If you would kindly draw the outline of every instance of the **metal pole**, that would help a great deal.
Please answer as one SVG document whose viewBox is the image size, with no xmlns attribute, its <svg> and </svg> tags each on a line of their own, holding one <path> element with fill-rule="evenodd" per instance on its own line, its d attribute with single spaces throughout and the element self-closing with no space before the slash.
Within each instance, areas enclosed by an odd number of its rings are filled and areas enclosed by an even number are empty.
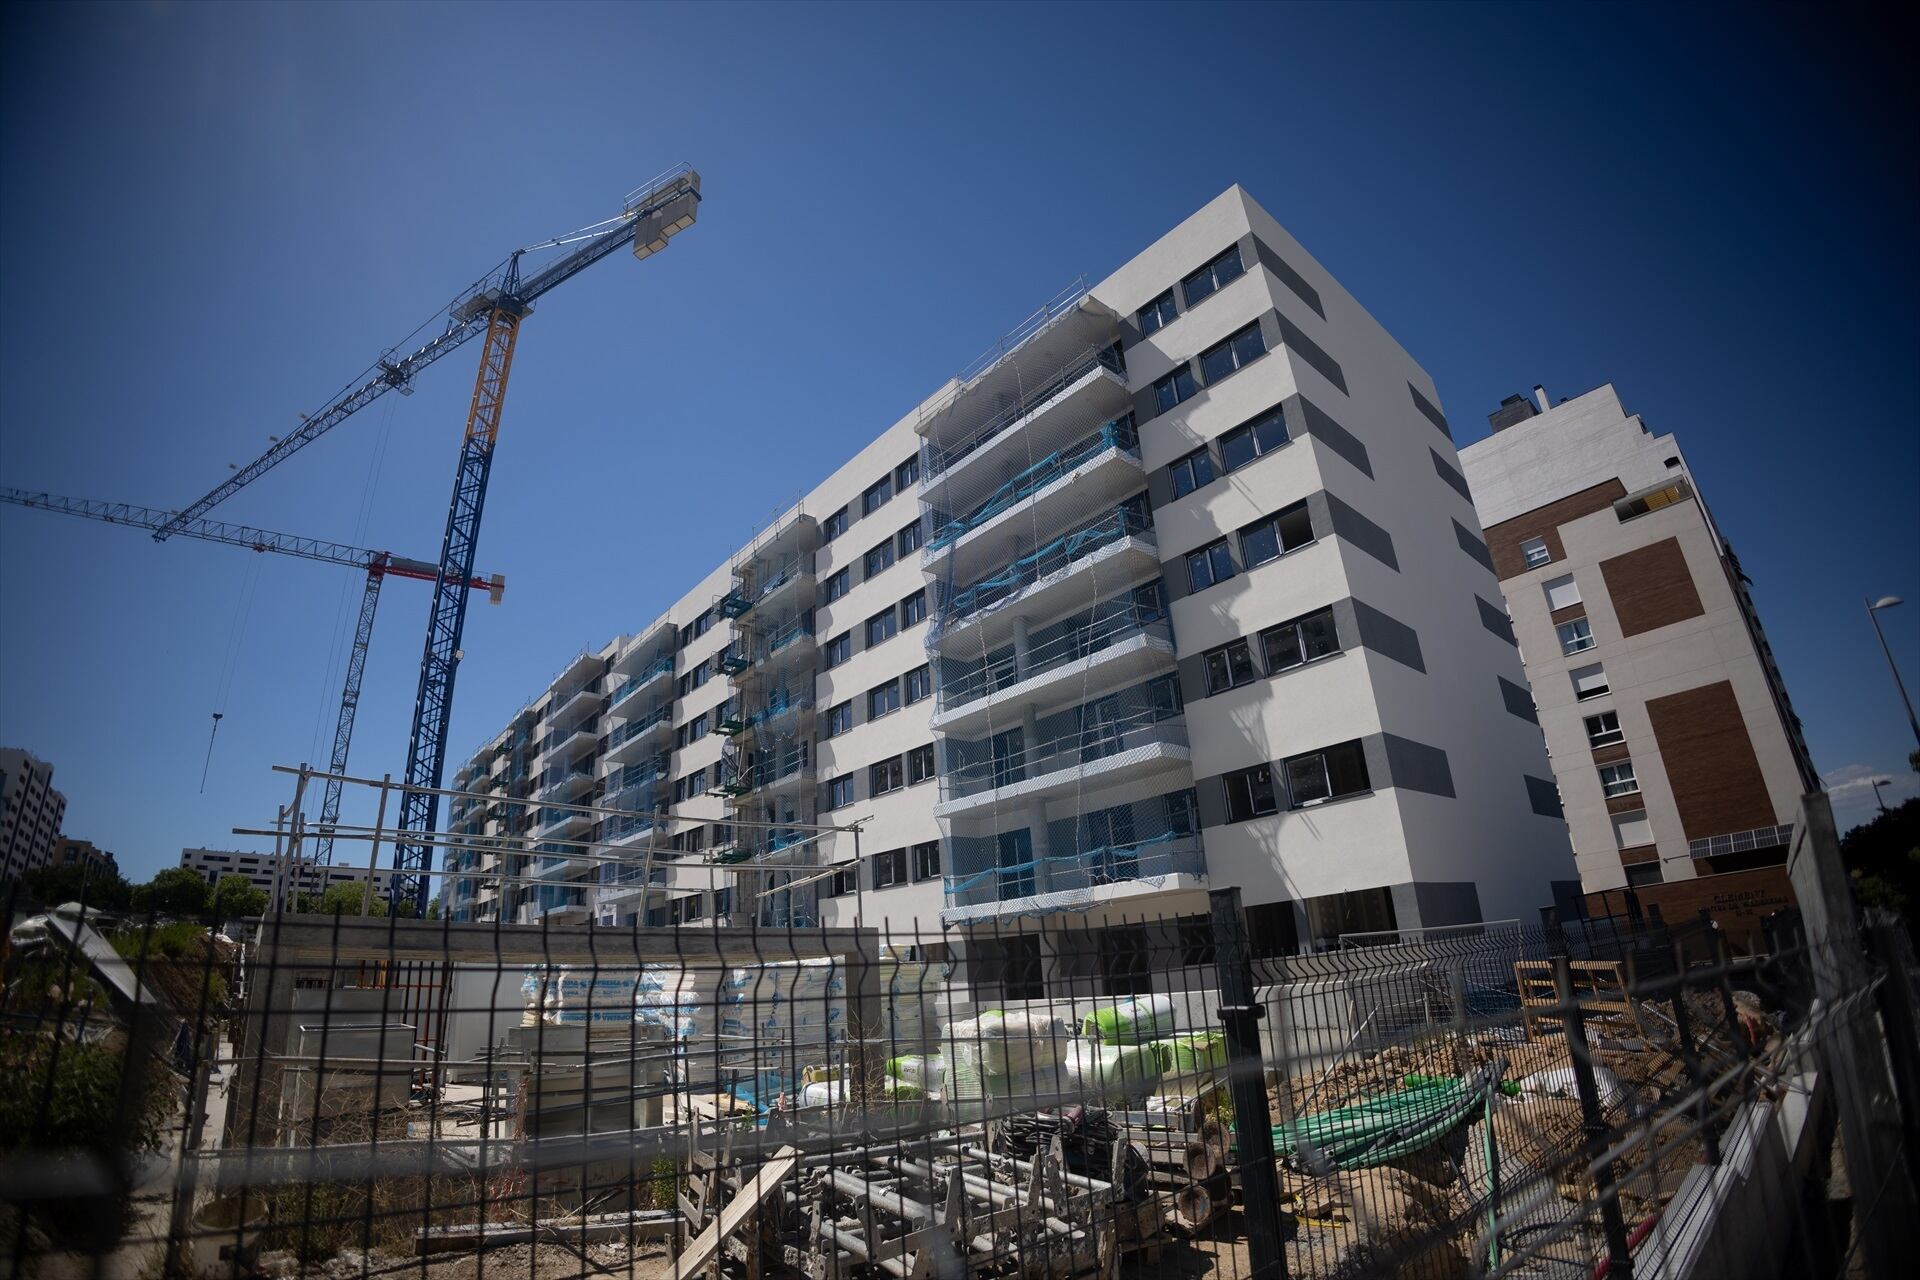
<svg viewBox="0 0 1920 1280">
<path fill-rule="evenodd" d="M 391 774 L 383 775 L 377 811 L 375 828 L 370 844 L 366 885 L 363 890 L 362 917 L 370 916 L 370 906 L 374 896 L 378 852 L 391 785 Z"/>
<path fill-rule="evenodd" d="M 1564 954 L 1554 956 L 1553 969 L 1561 1019 L 1582 1112 L 1585 1138 L 1583 1155 L 1590 1163 L 1608 1251 L 1609 1280 L 1632 1280 L 1632 1260 L 1610 1160 L 1594 1158 L 1606 1148 L 1609 1128 L 1600 1107 L 1589 1043 L 1586 1039 L 1583 1010 L 1574 991 L 1569 960 Z"/>
<path fill-rule="evenodd" d="M 1281 1236 L 1272 1130 L 1264 1082 L 1259 1023 L 1263 1011 L 1255 999 L 1252 968 L 1241 911 L 1238 887 L 1209 892 L 1220 1004 L 1218 1017 L 1226 1033 L 1251 1280 L 1284 1280 L 1288 1273 Z"/>
<path fill-rule="evenodd" d="M 300 879 L 299 870 L 299 861 L 301 845 L 301 821 L 304 792 L 312 774 L 308 765 L 303 762 L 299 769 L 293 801 L 288 810 L 288 837 L 286 859 L 292 872 L 296 893 Z"/>
<path fill-rule="evenodd" d="M 274 914 L 280 914 L 284 900 L 283 895 L 285 873 L 284 852 L 284 829 L 287 811 L 286 806 L 278 806 L 275 821 L 275 839 L 270 910 Z"/>
<path fill-rule="evenodd" d="M 1920 745 L 1920 719 L 1916 719 L 1914 708 L 1877 619 L 1877 609 L 1871 600 L 1863 598 L 1863 602 L 1903 703 L 1916 743 Z"/>
</svg>

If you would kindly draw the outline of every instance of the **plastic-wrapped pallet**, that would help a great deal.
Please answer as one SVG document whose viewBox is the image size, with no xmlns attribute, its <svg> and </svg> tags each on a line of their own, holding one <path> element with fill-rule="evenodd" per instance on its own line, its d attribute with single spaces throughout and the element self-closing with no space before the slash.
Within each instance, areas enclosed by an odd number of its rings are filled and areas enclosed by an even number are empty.
<svg viewBox="0 0 1920 1280">
<path fill-rule="evenodd" d="M 880 974 L 884 1014 L 883 1033 L 892 1047 L 901 1050 L 930 1048 L 938 1041 L 938 1016 L 947 978 L 947 968 L 918 959 L 907 958 L 894 948 L 882 952 Z"/>
<path fill-rule="evenodd" d="M 1160 1080 L 1161 1071 L 1152 1045 L 1125 1045 L 1086 1041 L 1074 1041 L 1069 1044 L 1062 1065 L 1062 1074 L 1069 1087 L 1084 1101 L 1120 1104 L 1135 1102 L 1149 1095 Z"/>
<path fill-rule="evenodd" d="M 1038 1107 L 1068 1094 L 1060 1066 L 1067 1042 L 1067 1027 L 1051 1014 L 1041 1012 L 993 1010 L 948 1027 L 947 1094 L 954 1100 L 1013 1099 Z"/>
<path fill-rule="evenodd" d="M 667 1038 L 682 1045 L 686 1052 L 676 1067 L 676 1077 L 698 1083 L 711 1083 L 721 1068 L 714 1052 L 719 1025 L 721 974 L 716 968 L 684 970 L 675 965 L 651 964 L 642 967 L 635 990 L 633 1016 L 636 1022 L 663 1029 Z"/>
<path fill-rule="evenodd" d="M 544 1021 L 556 1025 L 626 1025 L 631 1024 L 638 968 L 611 968 L 595 966 L 559 965 L 548 969 L 545 982 Z"/>
<path fill-rule="evenodd" d="M 760 1044 L 820 1045 L 847 1039 L 846 979 L 843 967 L 829 959 L 796 960 L 730 969 L 721 992 L 720 1031 L 723 1037 Z"/>
<path fill-rule="evenodd" d="M 1179 1031 L 1173 1000 L 1164 994 L 1128 998 L 1096 1009 L 1083 1018 L 1081 1028 L 1083 1035 L 1106 1042 L 1132 1045 L 1175 1035 Z"/>
</svg>

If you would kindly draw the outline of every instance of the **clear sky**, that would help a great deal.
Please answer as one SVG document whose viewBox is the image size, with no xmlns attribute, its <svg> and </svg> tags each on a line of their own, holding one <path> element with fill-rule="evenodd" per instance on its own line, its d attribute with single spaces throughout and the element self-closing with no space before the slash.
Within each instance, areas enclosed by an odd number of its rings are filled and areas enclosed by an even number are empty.
<svg viewBox="0 0 1920 1280">
<path fill-rule="evenodd" d="M 626 190 L 681 159 L 706 179 L 699 225 L 652 261 L 607 261 L 549 296 L 522 329 L 478 561 L 509 579 L 506 604 L 470 615 L 451 739 L 457 763 L 575 654 L 651 618 L 777 508 L 791 501 L 1076 275 L 1097 280 L 1234 181 L 1245 185 L 1433 374 L 1463 445 L 1504 395 L 1542 383 L 1558 398 L 1610 381 L 1654 429 L 1678 433 L 1747 569 L 1819 767 L 1831 777 L 1888 776 L 1911 795 L 1910 739 L 1860 599 L 1895 592 L 1912 602 L 1883 616 L 1910 685 L 1920 686 L 1920 468 L 1909 76 L 1891 34 L 1837 8 L 1565 6 L 986 6 L 248 5 L 9 5 L 0 46 L 0 248 L 8 294 L 0 326 L 0 484 L 174 507 L 259 452 L 507 251 L 615 213 Z M 136 877 L 271 818 L 290 792 L 269 763 L 325 760 L 358 581 L 352 572 L 0 506 L 0 741 L 50 758 L 69 801 L 67 830 L 114 850 Z M 227 518 L 436 557 L 474 362 L 469 347 L 232 500 Z M 401 771 L 427 602 L 423 585 L 391 582 L 376 631 L 353 760 L 361 772 Z M 1843 825 L 1872 804 L 1858 783 L 1839 794 Z M 202 761 L 212 711 L 225 715 L 203 794 Z"/>
</svg>

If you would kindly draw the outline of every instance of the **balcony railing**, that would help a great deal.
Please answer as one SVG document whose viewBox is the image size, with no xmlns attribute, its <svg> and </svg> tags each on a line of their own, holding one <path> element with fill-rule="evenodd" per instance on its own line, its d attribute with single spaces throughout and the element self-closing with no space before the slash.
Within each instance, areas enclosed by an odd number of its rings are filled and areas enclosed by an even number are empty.
<svg viewBox="0 0 1920 1280">
<path fill-rule="evenodd" d="M 614 692 L 609 700 L 609 709 L 616 707 L 631 694 L 663 675 L 670 675 L 674 668 L 674 660 L 671 654 L 655 661 L 646 668 L 621 684 Z"/>
<path fill-rule="evenodd" d="M 1199 878 L 1206 875 L 1205 860 L 1199 837 L 1191 832 L 1169 829 L 1085 848 L 1073 848 L 1043 856 L 1014 856 L 1004 863 L 992 860 L 995 849 L 988 849 L 989 866 L 945 877 L 946 900 L 950 908 L 980 907 L 1013 902 L 1029 908 L 1063 910 L 1082 908 L 1103 887 L 1182 874 Z M 1060 897 L 1051 905 L 1045 901 L 1054 894 Z"/>
<path fill-rule="evenodd" d="M 1009 480 L 971 510 L 960 516 L 936 515 L 935 531 L 923 553 L 923 560 L 929 560 L 953 542 L 1042 490 L 1090 459 L 1112 448 L 1137 456 L 1138 442 L 1136 432 L 1130 420 L 1121 419 L 1109 422 L 1091 436 L 1043 458 Z"/>
<path fill-rule="evenodd" d="M 1027 587 L 1129 536 L 1152 540 L 1152 519 L 1141 500 L 1130 501 L 1024 555 L 1001 569 L 947 594 L 941 609 L 942 628 L 990 608 Z"/>
<path fill-rule="evenodd" d="M 1106 703 L 1120 700 L 1108 699 L 1041 719 L 1038 725 L 1038 742 L 1027 744 L 1018 730 L 975 743 L 947 741 L 949 767 L 941 775 L 942 801 L 958 799 L 1090 765 L 1145 746 L 1160 744 L 1187 746 L 1186 727 L 1178 706 L 1109 708 Z"/>
<path fill-rule="evenodd" d="M 1124 378 L 1124 362 L 1112 345 L 1089 348 L 1079 356 L 1070 360 L 1051 378 L 969 432 L 959 441 L 935 445 L 930 441 L 923 453 L 923 483 L 940 475 L 1008 428 L 1089 374 L 1103 368 L 1114 375 Z"/>
<path fill-rule="evenodd" d="M 1010 646 L 983 662 L 963 663 L 943 658 L 939 664 L 938 708 L 944 712 L 991 695 L 1003 689 L 1076 662 L 1138 636 L 1152 636 L 1172 644 L 1172 632 L 1167 613 L 1157 604 L 1139 604 L 1129 597 L 1035 632 L 1023 661 Z"/>
</svg>

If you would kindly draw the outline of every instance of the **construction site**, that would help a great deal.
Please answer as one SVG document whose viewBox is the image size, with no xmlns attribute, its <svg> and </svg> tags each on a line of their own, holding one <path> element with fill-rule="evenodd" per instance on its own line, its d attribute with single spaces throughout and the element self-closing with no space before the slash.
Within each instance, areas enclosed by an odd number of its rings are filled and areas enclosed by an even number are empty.
<svg viewBox="0 0 1920 1280">
<path fill-rule="evenodd" d="M 287 802 L 232 823 L 285 867 L 261 916 L 222 920 L 33 901 L 11 884 L 0 1047 L 15 1085 L 0 1112 L 0 1231 L 10 1276 L 621 1277 L 752 1280 L 1176 1277 L 1180 1279 L 1899 1275 L 1914 1203 L 1920 1094 L 1913 950 L 1903 926 L 1855 909 L 1824 795 L 1805 797 L 1782 862 L 1799 904 L 1736 936 L 1711 916 L 1595 915 L 1528 841 L 1560 822 L 1542 746 L 1492 604 L 1459 614 L 1486 679 L 1443 682 L 1431 702 L 1511 691 L 1486 753 L 1507 752 L 1504 800 L 1425 810 L 1381 853 L 1385 792 L 1460 800 L 1478 756 L 1384 731 L 1384 715 L 1313 750 L 1209 773 L 1195 765 L 1197 731 L 1243 713 L 1191 706 L 1253 682 L 1248 638 L 1176 652 L 1175 602 L 1336 535 L 1411 581 L 1431 540 L 1382 528 L 1322 489 L 1221 538 L 1162 563 L 1152 511 L 1212 480 L 1210 454 L 1147 469 L 1137 420 L 1198 394 L 1187 365 L 1130 387 L 1125 348 L 1182 314 L 1117 306 L 1082 284 L 1051 300 L 878 442 L 845 506 L 776 516 L 675 613 L 578 660 L 470 760 L 449 770 L 448 735 L 468 601 L 507 584 L 477 570 L 477 545 L 521 322 L 558 285 L 625 250 L 644 261 L 697 221 L 702 179 L 683 165 L 629 193 L 615 217 L 514 252 L 269 451 L 181 509 L 3 491 L 13 504 L 349 567 L 366 576 L 328 764 L 274 765 Z M 482 350 L 437 561 L 220 522 L 210 510 L 473 338 Z M 388 576 L 433 584 L 405 766 L 378 776 L 349 757 L 376 604 Z M 1413 630 L 1345 590 L 1256 634 L 1262 679 L 1348 652 L 1427 673 Z M 1216 204 L 1248 222 L 1180 281 L 1187 309 L 1259 273 L 1323 316 L 1320 292 L 1272 247 L 1307 262 L 1233 190 Z M 1298 438 L 1371 481 L 1388 459 L 1295 394 L 1236 435 L 1221 473 Z M 1208 384 L 1289 347 L 1344 393 L 1368 357 L 1341 364 L 1269 310 L 1194 357 Z M 1438 411 L 1396 363 L 1388 380 L 1418 427 L 1417 470 L 1455 503 Z M 826 558 L 835 537 L 911 490 L 915 515 L 864 551 L 860 584 Z M 365 871 L 359 914 L 302 913 L 292 883 L 309 866 Z M 928 736 L 855 761 L 842 736 L 922 700 Z M 911 555 L 917 582 L 833 636 L 832 605 Z M 1316 843 L 1271 855 L 1248 830 L 1306 809 Z M 1444 571 L 1492 579 L 1484 545 L 1456 519 Z M 859 657 L 925 622 L 907 667 L 869 678 Z M 1320 878 L 1298 894 L 1244 878 L 1235 866 Z M 920 886 L 929 923 L 875 895 Z"/>
</svg>

